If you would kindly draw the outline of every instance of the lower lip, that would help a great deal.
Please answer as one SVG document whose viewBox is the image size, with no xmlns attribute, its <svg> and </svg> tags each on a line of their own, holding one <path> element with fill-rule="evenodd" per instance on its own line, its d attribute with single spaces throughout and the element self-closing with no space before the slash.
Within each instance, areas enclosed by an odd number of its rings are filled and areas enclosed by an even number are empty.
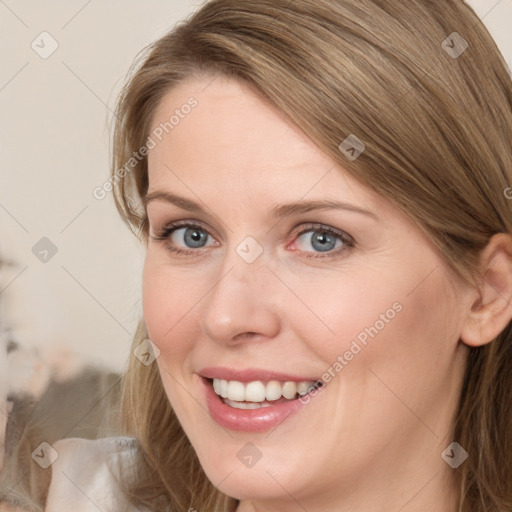
<svg viewBox="0 0 512 512">
<path fill-rule="evenodd" d="M 207 404 L 211 417 L 221 426 L 231 430 L 249 432 L 263 432 L 276 427 L 308 404 L 316 395 L 311 394 L 306 405 L 299 399 L 256 409 L 239 409 L 233 408 L 225 404 L 220 396 L 216 394 L 210 381 L 204 378 L 201 379 L 205 388 Z"/>
</svg>

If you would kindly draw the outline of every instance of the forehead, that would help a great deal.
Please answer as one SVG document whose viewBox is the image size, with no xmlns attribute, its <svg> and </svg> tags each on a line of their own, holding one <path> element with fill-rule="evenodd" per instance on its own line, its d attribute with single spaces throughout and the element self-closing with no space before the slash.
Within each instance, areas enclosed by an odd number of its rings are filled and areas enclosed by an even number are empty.
<svg viewBox="0 0 512 512">
<path fill-rule="evenodd" d="M 212 81 L 195 79 L 182 83 L 167 93 L 156 110 L 153 120 L 152 131 L 165 124 L 178 111 L 172 130 L 168 125 L 169 134 L 163 133 L 163 144 L 159 144 L 151 154 L 155 157 L 186 152 L 188 161 L 192 163 L 207 158 L 218 163 L 226 162 L 248 166 L 273 166 L 281 164 L 303 164 L 309 161 L 330 163 L 317 147 L 297 128 L 292 125 L 283 115 L 257 95 L 250 86 L 222 77 L 217 77 Z M 189 110 L 185 106 L 193 97 L 197 105 Z M 189 112 L 180 115 L 180 110 Z"/>
<path fill-rule="evenodd" d="M 298 200 L 306 196 L 324 196 L 328 193 L 333 200 L 356 200 L 363 206 L 380 199 L 377 195 L 360 184 L 310 140 L 303 132 L 249 86 L 234 80 L 219 76 L 217 78 L 191 79 L 176 86 L 167 93 L 155 111 L 151 131 L 161 133 L 161 140 L 156 140 L 156 145 L 149 153 L 149 190 L 164 188 L 186 192 L 208 193 L 218 189 L 230 195 L 256 194 L 260 192 L 267 197 L 286 195 L 289 199 Z"/>
</svg>

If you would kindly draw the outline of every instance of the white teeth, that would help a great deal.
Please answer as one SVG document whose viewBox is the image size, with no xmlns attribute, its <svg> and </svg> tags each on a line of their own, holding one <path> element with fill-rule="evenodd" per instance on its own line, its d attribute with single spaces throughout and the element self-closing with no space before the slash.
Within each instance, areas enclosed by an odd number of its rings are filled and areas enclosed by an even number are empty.
<svg viewBox="0 0 512 512">
<path fill-rule="evenodd" d="M 214 379 L 214 390 L 215 388 L 215 381 L 217 381 L 217 386 L 218 390 L 215 390 L 217 394 L 221 396 L 223 398 L 227 398 L 228 394 L 228 381 L 223 379 Z"/>
<path fill-rule="evenodd" d="M 245 387 L 243 383 L 238 381 L 229 381 L 228 385 L 227 394 L 227 399 L 234 401 L 245 401 Z"/>
<path fill-rule="evenodd" d="M 274 401 L 279 399 L 282 395 L 281 390 L 282 392 L 282 387 L 280 382 L 273 380 L 274 381 L 269 381 L 266 386 L 266 399 L 269 401 Z"/>
<path fill-rule="evenodd" d="M 245 387 L 245 401 L 256 402 L 263 402 L 266 397 L 266 387 L 261 381 L 249 382 Z"/>
<path fill-rule="evenodd" d="M 230 406 L 231 407 L 239 409 L 256 409 L 265 407 L 269 407 L 271 404 L 266 403 L 246 402 L 241 402 L 226 400 L 226 404 Z"/>
<path fill-rule="evenodd" d="M 282 394 L 285 398 L 289 399 L 293 399 L 297 393 L 297 386 L 295 382 L 285 382 L 282 388 Z"/>
<path fill-rule="evenodd" d="M 306 382 L 302 381 L 304 382 L 299 382 L 297 385 L 297 391 L 300 396 L 304 395 L 311 391 L 314 387 L 314 385 L 309 384 L 311 383 Z"/>
<path fill-rule="evenodd" d="M 213 379 L 213 387 L 216 394 L 228 400 L 228 402 L 244 403 L 250 407 L 238 407 L 241 408 L 256 408 L 248 403 L 259 403 L 278 400 L 282 396 L 288 399 L 295 399 L 298 395 L 303 395 L 315 388 L 315 381 L 307 381 L 295 382 L 291 381 L 281 382 L 274 380 L 265 383 L 261 381 L 254 381 L 247 383 L 243 383 L 239 381 L 229 381 L 222 379 Z M 261 404 L 265 406 L 270 404 Z"/>
</svg>

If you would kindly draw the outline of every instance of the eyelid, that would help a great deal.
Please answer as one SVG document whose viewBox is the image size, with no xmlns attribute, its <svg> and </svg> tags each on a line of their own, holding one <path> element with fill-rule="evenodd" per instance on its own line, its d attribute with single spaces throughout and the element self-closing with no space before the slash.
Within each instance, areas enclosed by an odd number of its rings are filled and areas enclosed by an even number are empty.
<svg viewBox="0 0 512 512">
<path fill-rule="evenodd" d="M 337 236 L 346 244 L 351 246 L 355 246 L 356 242 L 352 236 L 346 232 L 340 229 L 321 223 L 306 223 L 306 225 L 301 225 L 302 229 L 295 235 L 295 239 L 296 238 L 310 231 L 322 231 L 333 234 Z"/>
<path fill-rule="evenodd" d="M 309 223 L 302 223 L 296 228 L 292 232 L 293 239 L 292 243 L 300 236 L 310 231 L 321 231 L 333 234 L 338 237 L 343 242 L 344 246 L 340 248 L 330 251 L 324 253 L 312 251 L 294 251 L 305 255 L 306 257 L 319 259 L 333 257 L 355 246 L 356 242 L 352 236 L 343 230 L 318 222 L 311 222 Z M 206 227 L 201 221 L 182 220 L 180 221 L 175 221 L 164 224 L 155 234 L 150 233 L 150 238 L 156 241 L 169 242 L 170 235 L 179 229 L 188 228 L 198 228 L 206 232 L 218 245 L 219 243 L 216 236 L 210 232 L 210 228 Z M 173 247 L 167 249 L 174 253 L 186 255 L 197 255 L 205 252 L 211 246 L 196 248 Z"/>
<path fill-rule="evenodd" d="M 156 234 L 153 234 L 153 238 L 159 239 L 168 237 L 170 233 L 182 228 L 198 228 L 206 232 L 208 235 L 217 240 L 219 238 L 216 234 L 212 233 L 212 230 L 200 221 L 182 220 L 180 221 L 176 221 L 165 223 L 162 227 L 158 229 Z"/>
<path fill-rule="evenodd" d="M 292 232 L 295 236 L 299 236 L 309 231 L 315 230 L 328 232 L 336 234 L 346 241 L 351 241 L 355 243 L 355 241 L 351 235 L 344 231 L 335 227 L 321 223 L 309 222 L 311 223 L 301 223 L 299 227 L 302 229 L 295 234 L 296 227 Z M 183 221 L 178 221 L 166 223 L 160 228 L 155 236 L 161 236 L 168 231 L 175 230 L 185 227 L 190 228 L 200 228 L 214 238 L 221 238 L 216 235 L 211 233 L 210 228 L 200 221 L 196 221 L 182 220 Z"/>
<path fill-rule="evenodd" d="M 150 231 L 150 239 L 156 242 L 160 242 L 171 255 L 178 257 L 186 257 L 190 258 L 207 256 L 209 258 L 211 255 L 208 250 L 210 246 L 195 248 L 177 247 L 173 245 L 170 240 L 171 235 L 177 230 L 187 228 L 198 228 L 206 232 L 208 236 L 212 238 L 214 242 L 213 247 L 219 244 L 215 237 L 210 232 L 201 222 L 183 220 L 166 223 L 158 230 L 156 235 Z"/>
<path fill-rule="evenodd" d="M 342 242 L 342 246 L 329 251 L 322 252 L 318 251 L 306 251 L 297 249 L 293 251 L 300 255 L 299 257 L 322 262 L 322 261 L 326 262 L 336 260 L 344 257 L 345 253 L 352 250 L 356 247 L 355 239 L 350 235 L 344 231 L 321 223 L 313 223 L 308 227 L 304 227 L 298 234 L 294 236 L 294 244 L 296 239 L 305 233 L 313 231 L 326 232 L 335 236 Z"/>
</svg>

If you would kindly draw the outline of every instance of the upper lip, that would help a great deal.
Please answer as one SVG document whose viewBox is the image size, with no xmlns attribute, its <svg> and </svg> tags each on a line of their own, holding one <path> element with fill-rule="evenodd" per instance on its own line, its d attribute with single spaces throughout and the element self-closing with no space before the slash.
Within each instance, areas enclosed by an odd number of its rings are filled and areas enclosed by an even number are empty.
<svg viewBox="0 0 512 512">
<path fill-rule="evenodd" d="M 304 381 L 314 381 L 321 380 L 316 377 L 302 376 L 287 374 L 280 372 L 275 372 L 270 370 L 255 368 L 237 369 L 222 367 L 209 367 L 201 369 L 198 373 L 202 377 L 210 379 L 215 379 L 231 380 L 243 382 L 262 381 L 268 381 L 275 380 L 284 382 L 289 381 L 299 382 Z"/>
</svg>

